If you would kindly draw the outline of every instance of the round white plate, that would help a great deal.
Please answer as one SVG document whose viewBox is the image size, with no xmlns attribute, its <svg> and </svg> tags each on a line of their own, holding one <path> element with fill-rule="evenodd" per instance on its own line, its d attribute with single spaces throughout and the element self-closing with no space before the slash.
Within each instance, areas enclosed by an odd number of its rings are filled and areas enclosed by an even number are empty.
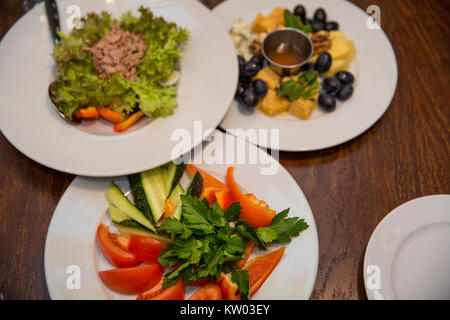
<svg viewBox="0 0 450 320">
<path fill-rule="evenodd" d="M 329 20 L 337 21 L 348 39 L 353 40 L 357 51 L 355 59 L 351 63 L 350 71 L 355 75 L 354 93 L 350 99 L 344 102 L 338 102 L 335 112 L 327 113 L 318 110 L 314 111 L 309 120 L 303 120 L 291 115 L 268 117 L 257 109 L 251 112 L 242 108 L 234 101 L 220 126 L 224 129 L 279 129 L 279 146 L 276 142 L 269 144 L 263 140 L 258 141 L 255 136 L 249 135 L 245 137 L 252 143 L 265 147 L 285 151 L 311 151 L 331 147 L 345 142 L 359 135 L 368 129 L 381 117 L 388 107 L 393 97 L 397 82 L 397 65 L 394 52 L 388 39 L 382 30 L 372 30 L 367 27 L 368 15 L 362 10 L 349 2 L 340 0 L 330 1 L 318 0 L 228 0 L 215 7 L 213 11 L 228 31 L 235 20 L 240 17 L 250 25 L 260 11 L 265 15 L 277 6 L 287 8 L 291 10 L 300 3 L 305 6 L 308 18 L 312 18 L 315 9 L 321 7 L 325 8 Z"/>
<path fill-rule="evenodd" d="M 96 229 L 100 222 L 111 224 L 106 213 L 107 203 L 104 194 L 110 180 L 98 178 L 85 178 L 77 177 L 65 192 L 55 210 L 47 233 L 44 262 L 47 286 L 52 299 L 135 299 L 137 295 L 122 295 L 107 289 L 100 280 L 96 272 L 113 268 L 103 257 L 96 243 Z M 290 216 L 298 216 L 305 219 L 309 227 L 287 245 L 283 258 L 259 291 L 255 294 L 254 299 L 308 299 L 312 292 L 316 277 L 318 264 L 318 239 L 314 218 L 306 198 L 293 178 L 276 160 L 260 149 L 241 140 L 247 151 L 258 156 L 258 164 L 236 164 L 235 178 L 245 190 L 268 202 L 271 208 L 280 211 L 290 207 Z M 215 131 L 215 139 L 202 150 L 197 150 L 192 160 L 193 163 L 203 162 L 208 164 L 195 164 L 223 181 L 229 164 L 220 164 L 214 159 L 218 154 L 227 155 L 238 147 L 237 138 Z M 69 289 L 65 283 L 78 270 L 81 277 L 80 289 Z M 126 192 L 130 190 L 125 177 L 112 179 Z M 261 175 L 261 169 L 271 167 L 279 168 L 274 175 Z M 186 185 L 189 180 L 185 174 L 181 182 Z M 269 250 L 276 249 L 280 245 L 270 245 Z M 254 250 L 253 255 L 260 254 L 259 250 Z M 193 287 L 187 293 L 188 297 L 193 291 Z"/>
<path fill-rule="evenodd" d="M 368 243 L 364 260 L 364 278 L 367 297 L 372 300 L 379 299 L 419 300 L 430 299 L 450 300 L 450 195 L 433 195 L 415 199 L 405 203 L 395 209 L 384 218 L 375 229 Z"/>
<path fill-rule="evenodd" d="M 204 128 L 215 128 L 223 118 L 233 98 L 238 78 L 238 66 L 232 43 L 222 26 L 208 9 L 197 1 L 177 0 L 103 0 L 99 1 L 77 0 L 58 1 L 62 32 L 68 33 L 67 21 L 75 15 L 79 9 L 82 17 L 89 12 L 107 11 L 117 18 L 130 9 L 136 17 L 138 13 L 137 8 L 142 5 L 150 8 L 155 14 L 188 29 L 191 35 L 184 49 L 181 61 L 181 79 L 178 85 L 178 107 L 173 115 L 166 118 L 147 119 L 124 133 L 114 133 L 113 125 L 104 121 L 86 121 L 81 125 L 72 125 L 64 121 L 55 111 L 48 96 L 48 85 L 56 76 L 56 66 L 51 54 L 53 47 L 43 2 L 39 4 L 17 22 L 4 37 L 0 44 L 0 96 L 2 100 L 0 110 L 0 129 L 7 139 L 19 150 L 32 159 L 48 167 L 73 174 L 89 176 L 110 176 L 127 174 L 155 167 L 176 158 L 170 151 L 178 143 L 170 139 L 176 128 L 189 133 L 192 138 L 191 143 L 185 151 L 200 143 L 205 136 L 202 132 L 194 135 L 194 120 L 201 120 Z"/>
</svg>

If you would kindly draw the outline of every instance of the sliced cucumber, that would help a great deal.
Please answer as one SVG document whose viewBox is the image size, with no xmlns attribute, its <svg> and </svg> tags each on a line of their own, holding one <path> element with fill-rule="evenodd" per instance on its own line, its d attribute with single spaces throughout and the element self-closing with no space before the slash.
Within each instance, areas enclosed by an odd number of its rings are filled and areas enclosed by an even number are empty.
<svg viewBox="0 0 450 320">
<path fill-rule="evenodd" d="M 166 194 L 169 195 L 178 184 L 184 172 L 185 168 L 185 164 L 183 163 L 177 164 L 173 162 L 169 162 L 165 167 L 166 171 L 165 177 L 166 176 L 165 184 L 166 186 Z"/>
<path fill-rule="evenodd" d="M 200 174 L 197 172 L 194 176 L 185 192 L 182 191 L 182 187 L 178 184 L 171 194 L 172 202 L 176 207 L 172 215 L 173 218 L 180 220 L 182 213 L 182 206 L 181 202 L 180 195 L 185 194 L 190 195 L 195 197 L 199 197 L 202 191 L 203 185 L 203 180 Z"/>
<path fill-rule="evenodd" d="M 184 194 L 185 193 L 181 185 L 178 183 L 176 187 L 173 190 L 170 196 L 172 203 L 176 208 L 173 213 L 172 216 L 174 218 L 180 220 L 181 216 L 181 202 L 180 195 Z"/>
<path fill-rule="evenodd" d="M 150 232 L 150 229 L 147 228 L 142 225 L 129 217 L 122 211 L 113 205 L 109 203 L 108 209 L 110 216 L 111 220 L 117 225 L 115 226 L 120 225 L 134 228 L 136 229 Z"/>
<path fill-rule="evenodd" d="M 203 179 L 200 173 L 197 171 L 191 181 L 186 190 L 185 194 L 190 195 L 196 197 L 200 197 L 203 187 Z"/>
<path fill-rule="evenodd" d="M 144 190 L 142 186 L 140 174 L 133 174 L 127 176 L 131 190 L 134 200 L 135 205 L 151 222 L 153 219 L 151 212 L 151 209 L 147 200 Z"/>
<path fill-rule="evenodd" d="M 164 213 L 165 201 L 168 195 L 166 192 L 165 179 L 165 173 L 163 168 L 154 168 L 140 173 L 141 183 L 148 203 L 151 209 L 153 220 L 156 224 L 158 222 Z"/>
<path fill-rule="evenodd" d="M 140 229 L 136 228 L 132 226 L 128 226 L 119 224 L 115 224 L 117 228 L 121 235 L 128 238 L 133 235 L 137 235 L 151 238 L 159 241 L 163 243 L 169 244 L 173 242 L 169 237 L 168 237 L 153 233 L 153 232 Z"/>
<path fill-rule="evenodd" d="M 143 213 L 136 208 L 122 192 L 114 182 L 111 182 L 105 193 L 106 198 L 110 203 L 120 210 L 131 219 L 134 220 L 152 231 L 156 232 L 156 230 L 152 223 L 145 217 Z"/>
</svg>

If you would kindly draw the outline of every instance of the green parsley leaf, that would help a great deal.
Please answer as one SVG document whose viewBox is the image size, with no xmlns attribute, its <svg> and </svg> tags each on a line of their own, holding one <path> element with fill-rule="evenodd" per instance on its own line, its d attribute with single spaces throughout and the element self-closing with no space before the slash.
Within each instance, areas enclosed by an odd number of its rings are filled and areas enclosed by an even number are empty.
<svg viewBox="0 0 450 320">
<path fill-rule="evenodd" d="M 290 93 L 289 98 L 290 101 L 294 101 L 299 99 L 303 92 L 306 86 L 306 84 L 304 84 L 302 85 L 297 87 Z"/>
<path fill-rule="evenodd" d="M 289 94 L 295 87 L 296 86 L 296 82 L 293 80 L 289 80 L 282 83 L 277 91 L 276 95 L 279 96 L 283 96 Z"/>
<path fill-rule="evenodd" d="M 239 202 L 235 202 L 226 208 L 225 213 L 225 219 L 229 222 L 237 221 L 240 217 L 240 215 L 242 208 Z"/>
<path fill-rule="evenodd" d="M 270 226 L 266 227 L 261 227 L 256 230 L 257 237 L 262 241 L 266 243 L 275 242 L 291 242 L 291 237 L 298 236 L 301 232 L 309 227 L 307 223 L 302 219 L 295 217 L 288 218 L 287 216 L 289 211 L 289 208 L 277 214 L 273 219 Z"/>
<path fill-rule="evenodd" d="M 250 290 L 249 285 L 249 275 L 247 270 L 239 270 L 233 267 L 231 278 L 232 282 L 236 283 L 238 287 L 238 289 L 241 293 L 241 300 L 248 300 L 250 299 L 249 294 Z"/>
</svg>

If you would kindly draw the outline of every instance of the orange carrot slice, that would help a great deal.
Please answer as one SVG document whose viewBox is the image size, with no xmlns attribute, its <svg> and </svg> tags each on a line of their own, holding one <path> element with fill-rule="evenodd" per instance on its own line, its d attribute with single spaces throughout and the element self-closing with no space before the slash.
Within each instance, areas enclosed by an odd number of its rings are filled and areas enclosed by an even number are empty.
<svg viewBox="0 0 450 320">
<path fill-rule="evenodd" d="M 85 119 L 94 119 L 99 117 L 99 114 L 96 107 L 92 106 L 89 106 L 84 108 L 76 110 L 75 116 L 76 118 Z"/>
<path fill-rule="evenodd" d="M 101 117 L 105 119 L 114 123 L 119 123 L 120 121 L 120 113 L 112 110 L 111 108 L 107 107 L 97 107 L 98 112 Z"/>
<path fill-rule="evenodd" d="M 114 130 L 118 132 L 122 132 L 126 130 L 139 121 L 144 115 L 143 111 L 140 110 L 132 114 L 124 120 L 120 122 L 115 125 Z"/>
</svg>

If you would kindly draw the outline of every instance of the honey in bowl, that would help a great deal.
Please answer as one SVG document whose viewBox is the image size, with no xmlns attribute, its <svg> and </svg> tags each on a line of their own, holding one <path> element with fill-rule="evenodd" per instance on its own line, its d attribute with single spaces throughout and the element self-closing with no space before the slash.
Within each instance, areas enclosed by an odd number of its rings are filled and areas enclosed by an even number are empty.
<svg viewBox="0 0 450 320">
<path fill-rule="evenodd" d="M 275 49 L 269 50 L 268 54 L 271 60 L 276 63 L 282 65 L 286 66 L 297 65 L 303 61 L 307 58 L 305 54 L 299 49 L 291 45 L 284 43 L 280 43 Z"/>
<path fill-rule="evenodd" d="M 309 36 L 305 33 L 297 29 L 291 28 L 286 28 L 273 31 L 266 36 L 262 43 L 261 50 L 264 57 L 268 62 L 271 69 L 281 76 L 288 75 L 293 75 L 299 73 L 300 67 L 310 59 L 313 53 L 313 45 Z"/>
</svg>

